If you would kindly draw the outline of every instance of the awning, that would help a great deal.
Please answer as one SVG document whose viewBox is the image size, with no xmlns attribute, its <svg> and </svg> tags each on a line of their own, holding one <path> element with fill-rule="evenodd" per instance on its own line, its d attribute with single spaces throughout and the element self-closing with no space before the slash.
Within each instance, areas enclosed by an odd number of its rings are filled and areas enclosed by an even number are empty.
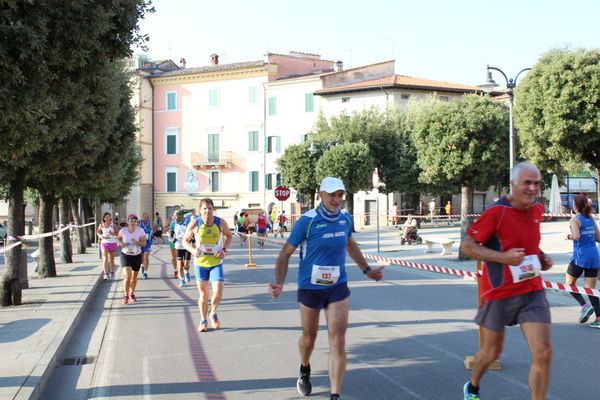
<svg viewBox="0 0 600 400">
<path fill-rule="evenodd" d="M 568 190 L 569 193 L 581 193 L 579 192 L 588 193 L 595 193 L 597 190 L 596 185 L 596 181 L 592 178 L 568 178 L 569 185 Z M 560 187 L 560 193 L 567 193 L 567 187 L 566 183 Z"/>
</svg>

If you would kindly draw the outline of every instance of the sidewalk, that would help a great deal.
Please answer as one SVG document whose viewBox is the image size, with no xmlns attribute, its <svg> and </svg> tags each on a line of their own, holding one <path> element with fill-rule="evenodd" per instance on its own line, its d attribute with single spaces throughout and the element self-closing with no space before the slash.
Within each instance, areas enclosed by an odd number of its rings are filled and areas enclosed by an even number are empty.
<svg viewBox="0 0 600 400">
<path fill-rule="evenodd" d="M 56 264 L 57 276 L 53 278 L 39 279 L 34 271 L 36 262 L 28 262 L 29 288 L 23 290 L 22 297 L 23 302 L 22 306 L 0 308 L 0 352 L 2 359 L 0 366 L 0 399 L 37 399 L 56 365 L 60 363 L 64 347 L 73 333 L 84 308 L 90 295 L 102 281 L 99 268 L 100 262 L 96 248 L 88 248 L 85 255 L 73 254 L 73 264 Z M 60 254 L 55 247 L 55 255 Z"/>
</svg>

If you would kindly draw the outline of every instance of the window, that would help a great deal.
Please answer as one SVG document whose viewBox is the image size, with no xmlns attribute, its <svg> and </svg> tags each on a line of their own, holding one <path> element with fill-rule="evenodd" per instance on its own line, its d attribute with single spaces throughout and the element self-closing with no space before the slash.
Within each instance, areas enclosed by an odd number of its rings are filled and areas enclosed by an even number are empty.
<svg viewBox="0 0 600 400">
<path fill-rule="evenodd" d="M 276 115 L 276 107 L 277 103 L 276 101 L 276 97 L 269 97 L 268 102 L 268 114 L 271 115 Z"/>
<path fill-rule="evenodd" d="M 219 190 L 219 171 L 209 171 L 208 180 L 208 187 L 210 192 L 218 192 Z"/>
<path fill-rule="evenodd" d="M 272 153 L 277 152 L 277 153 L 281 152 L 281 137 L 279 136 L 270 136 L 266 138 L 265 148 L 265 152 L 270 153 Z"/>
<path fill-rule="evenodd" d="M 256 104 L 258 101 L 258 87 L 256 86 L 250 86 L 248 92 L 248 103 L 251 104 Z"/>
<path fill-rule="evenodd" d="M 166 110 L 169 111 L 176 111 L 177 109 L 177 92 L 173 91 L 166 93 Z"/>
<path fill-rule="evenodd" d="M 211 89 L 209 92 L 209 107 L 215 107 L 219 105 L 219 93 L 217 89 Z"/>
<path fill-rule="evenodd" d="M 301 134 L 300 143 L 305 143 L 308 139 L 308 134 L 303 134 L 302 136 Z"/>
<path fill-rule="evenodd" d="M 219 134 L 208 134 L 208 149 L 207 160 L 210 162 L 218 162 L 219 160 Z"/>
<path fill-rule="evenodd" d="M 312 93 L 306 93 L 305 96 L 305 112 L 314 112 L 314 97 Z"/>
<path fill-rule="evenodd" d="M 341 101 L 343 102 L 341 103 L 345 103 L 350 101 L 350 97 L 342 97 Z"/>
<path fill-rule="evenodd" d="M 165 174 L 166 190 L 168 192 L 177 192 L 177 168 L 168 168 L 165 170 Z"/>
<path fill-rule="evenodd" d="M 251 151 L 258 151 L 258 146 L 259 148 L 258 141 L 258 131 L 249 131 L 248 134 L 248 141 L 249 145 L 248 150 Z"/>
<path fill-rule="evenodd" d="M 282 184 L 281 177 L 281 173 L 277 173 L 276 175 L 275 182 L 275 186 L 280 186 Z"/>
<path fill-rule="evenodd" d="M 273 175 L 275 174 L 265 174 L 265 188 L 266 190 L 270 190 L 273 189 Z"/>
<path fill-rule="evenodd" d="M 449 96 L 439 96 L 440 100 L 443 102 L 449 102 Z"/>
<path fill-rule="evenodd" d="M 165 155 L 178 155 L 178 128 L 166 128 L 165 131 Z"/>
<path fill-rule="evenodd" d="M 249 178 L 249 186 L 250 192 L 258 192 L 259 184 L 259 172 L 257 171 L 250 171 Z"/>
<path fill-rule="evenodd" d="M 401 98 L 403 100 L 408 100 L 410 97 L 410 95 L 406 93 L 401 93 L 400 99 Z"/>
</svg>

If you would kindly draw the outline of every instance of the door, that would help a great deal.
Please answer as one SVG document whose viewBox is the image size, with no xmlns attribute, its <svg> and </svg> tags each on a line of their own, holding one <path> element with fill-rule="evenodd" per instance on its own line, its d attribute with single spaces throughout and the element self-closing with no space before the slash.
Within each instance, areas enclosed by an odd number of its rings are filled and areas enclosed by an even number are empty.
<svg viewBox="0 0 600 400">
<path fill-rule="evenodd" d="M 208 153 L 207 157 L 209 162 L 218 162 L 219 160 L 219 134 L 209 134 L 208 137 Z"/>
<path fill-rule="evenodd" d="M 376 222 L 376 200 L 365 200 L 365 225 L 370 225 L 375 222 Z"/>
</svg>

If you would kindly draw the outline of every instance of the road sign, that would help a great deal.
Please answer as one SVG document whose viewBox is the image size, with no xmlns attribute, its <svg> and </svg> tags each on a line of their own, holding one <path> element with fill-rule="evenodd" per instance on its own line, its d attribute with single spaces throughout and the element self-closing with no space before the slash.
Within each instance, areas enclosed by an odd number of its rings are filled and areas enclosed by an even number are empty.
<svg viewBox="0 0 600 400">
<path fill-rule="evenodd" d="M 275 196 L 278 200 L 283 201 L 287 200 L 290 196 L 290 192 L 289 188 L 279 185 L 281 186 L 276 187 L 274 192 Z"/>
</svg>

